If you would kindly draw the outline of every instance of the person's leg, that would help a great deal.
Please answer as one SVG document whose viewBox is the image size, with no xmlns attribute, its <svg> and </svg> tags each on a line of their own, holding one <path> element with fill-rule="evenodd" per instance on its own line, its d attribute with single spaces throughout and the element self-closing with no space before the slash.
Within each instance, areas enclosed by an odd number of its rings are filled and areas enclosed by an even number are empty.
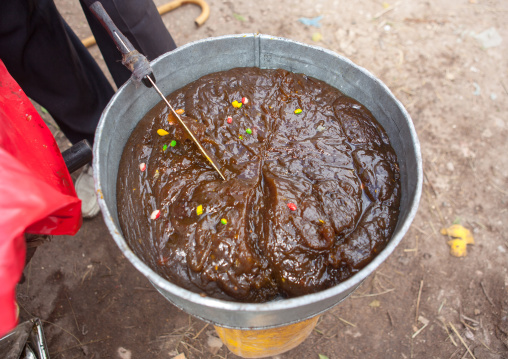
<svg viewBox="0 0 508 359">
<path fill-rule="evenodd" d="M 0 57 L 13 77 L 28 96 L 46 108 L 69 140 L 74 143 L 86 138 L 92 145 L 95 131 L 101 114 L 114 92 L 108 81 L 92 57 L 58 12 L 52 0 L 1 0 L 0 5 Z"/>
<path fill-rule="evenodd" d="M 109 16 L 122 33 L 128 38 L 136 49 L 150 60 L 152 60 L 159 56 L 176 48 L 175 43 L 163 22 L 152 0 L 100 0 Z M 89 10 L 89 6 L 97 0 L 80 0 L 84 12 L 94 36 L 111 74 L 118 88 L 129 79 L 131 74 L 121 63 L 122 57 L 115 45 L 113 41 L 93 13 Z"/>
</svg>

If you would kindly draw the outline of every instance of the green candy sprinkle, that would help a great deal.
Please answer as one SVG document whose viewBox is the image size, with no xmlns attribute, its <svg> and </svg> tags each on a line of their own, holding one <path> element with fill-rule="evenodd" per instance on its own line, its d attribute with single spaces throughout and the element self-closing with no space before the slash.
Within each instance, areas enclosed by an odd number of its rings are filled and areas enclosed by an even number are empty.
<svg viewBox="0 0 508 359">
<path fill-rule="evenodd" d="M 227 223 L 227 220 L 224 218 L 223 218 L 219 221 L 224 225 L 228 224 Z"/>
<path fill-rule="evenodd" d="M 242 140 L 243 140 L 243 136 L 241 135 L 239 135 L 239 139 Z"/>
<path fill-rule="evenodd" d="M 249 128 L 247 128 L 246 131 L 247 134 L 252 134 L 252 130 Z"/>
<path fill-rule="evenodd" d="M 170 144 L 171 147 L 175 147 L 177 143 L 176 140 L 172 140 Z"/>
<path fill-rule="evenodd" d="M 166 145 L 168 144 L 164 144 L 162 148 L 164 152 L 165 151 L 166 151 L 168 146 Z"/>
</svg>

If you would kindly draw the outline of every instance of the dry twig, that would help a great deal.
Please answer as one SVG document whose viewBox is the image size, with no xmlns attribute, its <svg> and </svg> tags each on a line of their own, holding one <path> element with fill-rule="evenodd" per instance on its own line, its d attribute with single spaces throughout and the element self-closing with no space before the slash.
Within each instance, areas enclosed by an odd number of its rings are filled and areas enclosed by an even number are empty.
<svg viewBox="0 0 508 359">
<path fill-rule="evenodd" d="M 489 347 L 480 339 L 479 338 L 480 343 L 487 348 L 490 352 L 494 353 L 494 351 Z"/>
<path fill-rule="evenodd" d="M 421 296 L 421 294 L 423 286 L 423 280 L 421 280 L 418 296 L 417 302 L 416 309 L 415 324 L 418 320 L 419 312 L 419 308 Z"/>
<path fill-rule="evenodd" d="M 338 317 L 338 319 L 348 325 L 353 326 L 351 327 L 356 327 L 356 325 L 340 317 Z"/>
<path fill-rule="evenodd" d="M 412 339 L 413 339 L 428 326 L 429 322 L 427 319 L 420 316 L 419 319 L 422 324 L 423 322 L 423 326 L 419 329 L 412 335 Z"/>
<path fill-rule="evenodd" d="M 79 333 L 80 330 L 76 315 L 75 314 L 72 304 L 67 294 L 67 299 L 69 304 L 71 308 L 72 313 L 75 321 L 76 327 Z"/>
<path fill-rule="evenodd" d="M 374 15 L 373 19 L 377 19 L 384 15 L 385 14 L 391 11 L 400 4 L 400 1 L 393 5 L 388 7 Z"/>
<path fill-rule="evenodd" d="M 503 194 L 508 195 L 508 192 L 502 189 L 498 186 L 491 180 L 490 179 L 490 184 L 498 191 Z"/>
<path fill-rule="evenodd" d="M 134 290 L 144 291 L 151 292 L 157 292 L 156 289 L 152 288 L 140 287 L 134 287 Z"/>
<path fill-rule="evenodd" d="M 476 328 L 475 328 L 467 324 L 464 320 L 460 320 L 460 321 L 464 326 L 468 328 L 476 331 L 478 329 Z"/>
<path fill-rule="evenodd" d="M 443 307 L 446 301 L 446 297 L 441 304 L 438 310 L 438 314 L 439 314 Z"/>
<path fill-rule="evenodd" d="M 481 281 L 480 284 L 483 291 L 490 304 L 495 307 L 495 305 L 490 297 L 487 292 L 484 286 L 483 281 Z"/>
<path fill-rule="evenodd" d="M 209 326 L 209 323 L 205 323 L 207 324 L 192 338 L 194 340 L 198 338 L 199 336 L 204 330 L 205 329 Z"/>
<path fill-rule="evenodd" d="M 454 326 L 450 321 L 449 324 L 452 329 L 458 337 L 469 353 L 473 359 L 476 359 L 472 352 L 471 352 L 469 348 L 465 342 L 462 337 Z"/>
<path fill-rule="evenodd" d="M 429 236 L 429 234 L 425 231 L 417 226 L 414 223 L 410 226 L 412 227 L 419 231 L 421 233 L 425 235 L 425 236 Z"/>
<path fill-rule="evenodd" d="M 53 356 L 72 349 L 83 347 L 83 346 L 99 342 L 100 342 L 111 339 L 108 337 L 106 338 L 94 340 L 87 342 L 78 344 L 64 349 L 58 350 L 60 351 L 49 353 Z"/>
<path fill-rule="evenodd" d="M 442 323 L 444 328 L 448 336 L 448 337 L 454 346 L 456 347 L 458 346 L 457 344 L 451 335 L 451 334 L 448 329 L 446 322 L 445 323 L 444 318 L 440 317 L 438 318 Z"/>
<path fill-rule="evenodd" d="M 365 294 L 360 295 L 356 296 L 351 296 L 351 298 L 355 298 L 372 297 L 381 295 L 394 291 L 395 289 L 396 288 L 393 288 L 389 289 L 379 293 Z"/>
<path fill-rule="evenodd" d="M 74 338 L 79 344 L 76 346 L 75 347 L 79 346 L 83 346 L 84 344 L 74 335 L 67 330 L 60 326 L 54 323 L 44 320 L 40 319 L 42 320 L 40 321 L 54 326 L 60 329 L 68 334 Z"/>
</svg>

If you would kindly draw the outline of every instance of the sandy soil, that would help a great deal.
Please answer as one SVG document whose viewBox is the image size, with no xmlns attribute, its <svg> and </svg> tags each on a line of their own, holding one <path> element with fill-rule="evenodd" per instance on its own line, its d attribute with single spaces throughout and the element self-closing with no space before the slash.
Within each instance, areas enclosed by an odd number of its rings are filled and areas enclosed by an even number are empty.
<svg viewBox="0 0 508 359">
<path fill-rule="evenodd" d="M 259 32 L 321 46 L 346 56 L 384 81 L 411 114 L 421 143 L 425 176 L 422 200 L 413 225 L 395 252 L 353 296 L 323 315 L 315 330 L 303 344 L 278 358 L 318 358 L 320 353 L 330 358 L 508 358 L 508 158 L 508 27 L 506 23 L 508 4 L 500 0 L 401 1 L 387 4 L 380 1 L 244 1 L 210 0 L 211 16 L 202 27 L 196 28 L 193 22 L 200 12 L 195 5 L 186 5 L 162 17 L 178 46 L 207 37 L 227 34 Z M 25 271 L 27 280 L 17 288 L 22 320 L 34 315 L 42 319 L 52 358 L 172 358 L 181 352 L 188 358 L 236 358 L 224 346 L 214 354 L 207 339 L 215 334 L 211 326 L 180 311 L 158 294 L 144 277 L 121 255 L 100 217 L 85 222 L 76 237 L 57 237 L 39 249 Z M 451 257 L 447 240 L 439 231 L 453 223 L 460 223 L 472 231 L 476 244 L 468 246 L 468 256 L 461 258 Z M 57 0 L 57 6 L 81 39 L 90 36 L 90 31 L 77 0 Z M 492 27 L 502 41 L 488 48 L 482 45 L 478 35 Z M 297 20 L 302 17 L 312 18 L 323 14 L 320 28 L 305 25 Z M 104 69 L 98 48 L 90 48 L 92 53 Z M 312 41 L 318 31 L 322 36 L 321 42 Z"/>
</svg>

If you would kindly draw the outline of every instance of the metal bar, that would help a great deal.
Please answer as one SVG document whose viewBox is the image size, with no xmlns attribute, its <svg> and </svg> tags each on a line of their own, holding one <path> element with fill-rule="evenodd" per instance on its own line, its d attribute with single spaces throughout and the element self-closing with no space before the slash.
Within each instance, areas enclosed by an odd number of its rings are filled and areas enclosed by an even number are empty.
<svg viewBox="0 0 508 359">
<path fill-rule="evenodd" d="M 158 88 L 153 80 L 148 76 L 146 77 L 160 96 L 165 102 L 169 108 L 176 117 L 180 123 L 184 128 L 197 146 L 201 152 L 211 164 L 215 170 L 216 170 L 223 180 L 226 180 L 224 176 L 221 172 L 218 167 L 210 157 L 200 143 L 196 138 L 191 131 L 186 125 L 162 93 Z"/>
</svg>

